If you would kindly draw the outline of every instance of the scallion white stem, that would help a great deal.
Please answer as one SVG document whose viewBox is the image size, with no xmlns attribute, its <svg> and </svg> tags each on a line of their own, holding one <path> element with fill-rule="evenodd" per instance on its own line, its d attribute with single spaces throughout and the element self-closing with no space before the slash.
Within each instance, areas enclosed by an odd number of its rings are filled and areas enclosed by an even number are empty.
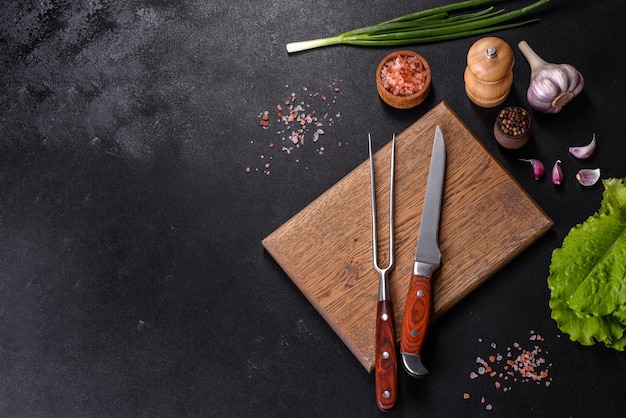
<svg viewBox="0 0 626 418">
<path fill-rule="evenodd" d="M 321 38 L 312 40 L 293 42 L 287 44 L 286 48 L 288 53 L 298 52 L 325 46 L 335 45 L 341 43 L 341 35 L 325 38 Z"/>
</svg>

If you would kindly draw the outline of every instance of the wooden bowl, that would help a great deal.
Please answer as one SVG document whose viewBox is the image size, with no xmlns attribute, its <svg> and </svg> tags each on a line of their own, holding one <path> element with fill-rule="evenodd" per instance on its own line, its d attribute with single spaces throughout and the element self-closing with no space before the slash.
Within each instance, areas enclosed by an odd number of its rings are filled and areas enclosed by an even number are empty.
<svg viewBox="0 0 626 418">
<path fill-rule="evenodd" d="M 508 149 L 516 149 L 520 148 L 526 144 L 532 135 L 532 121 L 529 113 L 524 109 L 518 106 L 512 106 L 503 109 L 499 112 L 494 125 L 494 135 L 497 142 L 502 146 Z"/>
<path fill-rule="evenodd" d="M 406 50 L 400 50 L 388 54 L 379 64 L 376 71 L 376 84 L 378 93 L 382 100 L 389 105 L 395 108 L 402 109 L 409 109 L 418 105 L 424 101 L 430 92 L 431 82 L 431 70 L 427 61 L 420 55 L 412 51 Z M 386 63 L 398 57 L 398 56 L 411 57 L 416 57 L 421 64 L 423 72 L 425 75 L 424 85 L 419 90 L 412 94 L 408 95 L 395 95 L 383 86 L 382 74 L 383 68 Z"/>
</svg>

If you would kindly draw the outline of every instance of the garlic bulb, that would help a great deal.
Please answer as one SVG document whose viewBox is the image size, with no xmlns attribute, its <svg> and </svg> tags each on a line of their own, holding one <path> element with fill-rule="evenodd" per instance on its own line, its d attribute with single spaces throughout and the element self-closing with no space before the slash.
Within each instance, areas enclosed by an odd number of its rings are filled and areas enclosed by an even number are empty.
<svg viewBox="0 0 626 418">
<path fill-rule="evenodd" d="M 527 60 L 531 68 L 531 77 L 527 95 L 528 102 L 533 109 L 545 113 L 557 113 L 561 111 L 562 107 L 570 101 L 583 90 L 584 83 L 584 79 L 581 73 L 575 68 L 568 64 L 555 64 L 546 62 L 535 53 L 525 41 L 521 41 L 518 45 L 518 47 Z"/>
</svg>

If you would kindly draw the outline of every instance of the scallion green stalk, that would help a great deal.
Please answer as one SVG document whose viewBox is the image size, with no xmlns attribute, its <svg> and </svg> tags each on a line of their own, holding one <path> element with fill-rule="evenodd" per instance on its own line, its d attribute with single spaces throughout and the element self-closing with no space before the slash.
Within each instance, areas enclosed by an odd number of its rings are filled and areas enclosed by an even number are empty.
<svg viewBox="0 0 626 418">
<path fill-rule="evenodd" d="M 468 0 L 412 13 L 361 28 L 345 32 L 335 36 L 311 40 L 288 43 L 287 48 L 288 53 L 297 52 L 325 46 L 343 44 L 365 46 L 394 46 L 426 43 L 454 39 L 517 27 L 538 21 L 538 19 L 532 19 L 520 22 L 505 23 L 531 12 L 547 3 L 551 0 L 539 0 L 527 6 L 507 12 L 500 10 L 493 12 L 493 6 L 475 13 L 465 13 L 455 16 L 449 17 L 448 12 L 465 9 L 485 3 L 490 0 Z"/>
<path fill-rule="evenodd" d="M 419 20 L 417 23 L 415 20 L 394 22 L 388 23 L 383 23 L 364 28 L 349 31 L 343 34 L 345 37 L 357 35 L 361 35 L 368 36 L 378 34 L 382 34 L 405 31 L 411 31 L 417 28 L 423 29 L 425 28 L 445 26 L 453 23 L 467 22 L 467 21 L 483 19 L 488 16 L 492 16 L 504 12 L 501 10 L 492 13 L 493 7 L 477 12 L 464 14 L 459 16 L 449 17 L 445 14 L 440 15 L 435 15 L 436 17 L 431 17 L 426 20 Z"/>
</svg>

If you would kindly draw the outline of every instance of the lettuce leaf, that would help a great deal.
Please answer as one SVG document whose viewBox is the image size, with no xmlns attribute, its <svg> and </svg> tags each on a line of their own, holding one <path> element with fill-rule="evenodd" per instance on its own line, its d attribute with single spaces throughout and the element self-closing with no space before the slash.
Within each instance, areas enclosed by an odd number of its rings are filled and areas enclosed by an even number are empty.
<svg viewBox="0 0 626 418">
<path fill-rule="evenodd" d="M 562 247 L 553 251 L 548 280 L 548 286 L 551 292 L 549 304 L 552 317 L 563 332 L 569 334 L 571 340 L 576 341 L 583 345 L 590 345 L 600 342 L 613 349 L 624 351 L 626 347 L 626 179 L 603 179 L 604 190 L 600 209 L 586 220 L 572 228 L 564 240 Z"/>
</svg>

